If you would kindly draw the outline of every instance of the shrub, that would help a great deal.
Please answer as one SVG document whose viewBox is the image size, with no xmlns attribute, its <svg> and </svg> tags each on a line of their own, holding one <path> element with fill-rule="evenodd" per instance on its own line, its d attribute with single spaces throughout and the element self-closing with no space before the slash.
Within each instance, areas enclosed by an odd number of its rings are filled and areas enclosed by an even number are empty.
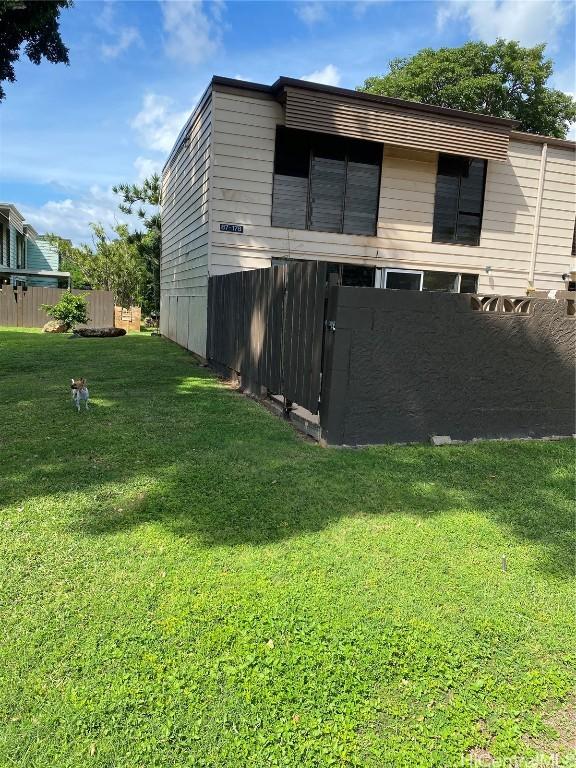
<svg viewBox="0 0 576 768">
<path fill-rule="evenodd" d="M 58 321 L 67 325 L 68 330 L 79 324 L 84 324 L 88 322 L 87 307 L 87 301 L 83 295 L 75 295 L 69 292 L 65 292 L 56 304 L 52 305 L 43 304 L 41 307 L 49 316 Z"/>
</svg>

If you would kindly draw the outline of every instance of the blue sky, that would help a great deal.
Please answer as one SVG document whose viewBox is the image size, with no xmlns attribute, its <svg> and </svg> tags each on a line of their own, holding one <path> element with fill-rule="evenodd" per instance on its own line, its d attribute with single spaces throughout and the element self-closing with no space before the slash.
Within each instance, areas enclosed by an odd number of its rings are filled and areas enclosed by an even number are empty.
<svg viewBox="0 0 576 768">
<path fill-rule="evenodd" d="M 16 66 L 17 83 L 6 85 L 7 98 L 0 108 L 0 200 L 14 203 L 39 232 L 53 231 L 79 242 L 90 239 L 89 222 L 99 220 L 109 226 L 122 218 L 110 186 L 120 181 L 135 181 L 160 168 L 178 132 L 213 73 L 270 83 L 282 74 L 353 88 L 370 75 L 385 72 L 390 57 L 411 55 L 421 48 L 458 45 L 473 38 L 492 42 L 498 35 L 529 44 L 545 41 L 556 68 L 555 86 L 574 93 L 575 28 L 574 3 L 557 0 L 444 0 L 425 2 L 385 2 L 381 0 L 356 0 L 352 2 L 242 2 L 238 0 L 190 1 L 181 0 L 96 2 L 77 0 L 75 7 L 62 13 L 60 31 L 70 50 L 70 67 L 45 63 L 37 67 L 22 59 Z"/>
</svg>

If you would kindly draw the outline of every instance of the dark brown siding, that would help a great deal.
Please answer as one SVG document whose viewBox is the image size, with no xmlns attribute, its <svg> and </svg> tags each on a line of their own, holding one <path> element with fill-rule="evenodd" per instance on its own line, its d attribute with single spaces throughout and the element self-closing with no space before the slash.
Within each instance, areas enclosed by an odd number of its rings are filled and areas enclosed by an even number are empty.
<svg viewBox="0 0 576 768">
<path fill-rule="evenodd" d="M 507 156 L 510 127 L 445 115 L 405 108 L 328 93 L 315 92 L 289 87 L 286 91 L 286 127 L 346 136 L 400 146 L 501 161 L 507 161 Z"/>
</svg>

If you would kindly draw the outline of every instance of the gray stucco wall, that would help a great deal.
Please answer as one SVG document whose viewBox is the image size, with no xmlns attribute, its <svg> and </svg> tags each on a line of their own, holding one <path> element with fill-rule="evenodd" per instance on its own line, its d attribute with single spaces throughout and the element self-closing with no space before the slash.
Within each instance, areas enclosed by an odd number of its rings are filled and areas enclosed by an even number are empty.
<svg viewBox="0 0 576 768">
<path fill-rule="evenodd" d="M 530 315 L 473 311 L 469 295 L 335 287 L 330 289 L 327 319 L 336 321 L 336 331 L 326 333 L 321 420 L 326 443 L 354 445 L 376 443 L 426 441 L 432 435 L 450 435 L 453 439 L 535 437 L 574 434 L 576 317 L 568 314 L 569 301 L 533 300 Z"/>
</svg>

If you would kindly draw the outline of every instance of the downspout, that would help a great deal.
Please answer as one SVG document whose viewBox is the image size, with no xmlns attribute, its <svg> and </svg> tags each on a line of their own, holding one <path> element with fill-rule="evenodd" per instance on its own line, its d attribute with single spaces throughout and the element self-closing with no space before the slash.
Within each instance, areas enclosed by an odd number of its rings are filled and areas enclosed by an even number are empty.
<svg viewBox="0 0 576 768">
<path fill-rule="evenodd" d="M 530 265 L 528 281 L 528 292 L 534 291 L 534 278 L 538 246 L 540 224 L 542 200 L 547 159 L 547 143 L 542 144 L 539 181 L 534 219 L 533 234 Z"/>
</svg>

